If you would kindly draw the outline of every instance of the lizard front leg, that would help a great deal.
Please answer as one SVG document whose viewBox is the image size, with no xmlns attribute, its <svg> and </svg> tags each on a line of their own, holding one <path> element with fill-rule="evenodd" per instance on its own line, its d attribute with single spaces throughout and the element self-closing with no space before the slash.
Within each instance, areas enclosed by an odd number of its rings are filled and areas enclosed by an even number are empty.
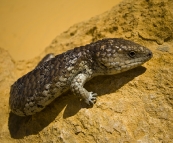
<svg viewBox="0 0 173 143">
<path fill-rule="evenodd" d="M 71 83 L 71 89 L 74 94 L 80 97 L 85 100 L 85 101 L 88 105 L 92 104 L 92 105 L 96 102 L 96 98 L 97 94 L 92 92 L 89 92 L 83 87 L 85 83 L 90 77 L 90 75 L 85 74 L 87 73 L 82 74 L 84 73 L 81 73 L 79 74 L 73 78 L 72 82 Z"/>
</svg>

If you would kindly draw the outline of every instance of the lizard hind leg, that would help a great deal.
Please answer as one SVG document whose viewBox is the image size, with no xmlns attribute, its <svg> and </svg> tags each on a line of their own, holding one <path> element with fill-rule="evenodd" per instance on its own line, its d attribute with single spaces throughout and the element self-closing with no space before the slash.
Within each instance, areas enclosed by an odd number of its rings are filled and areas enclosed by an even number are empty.
<svg viewBox="0 0 173 143">
<path fill-rule="evenodd" d="M 48 54 L 42 58 L 42 60 L 37 64 L 36 68 L 39 67 L 44 63 L 50 60 L 56 56 L 52 53 L 50 53 Z"/>
<path fill-rule="evenodd" d="M 88 105 L 92 105 L 96 102 L 96 98 L 97 94 L 98 93 L 88 92 L 83 86 L 89 77 L 89 75 L 85 74 L 81 74 L 83 73 L 79 74 L 76 76 L 74 78 L 71 83 L 71 89 L 74 94 L 80 97 L 85 100 L 85 104 L 86 102 Z"/>
</svg>

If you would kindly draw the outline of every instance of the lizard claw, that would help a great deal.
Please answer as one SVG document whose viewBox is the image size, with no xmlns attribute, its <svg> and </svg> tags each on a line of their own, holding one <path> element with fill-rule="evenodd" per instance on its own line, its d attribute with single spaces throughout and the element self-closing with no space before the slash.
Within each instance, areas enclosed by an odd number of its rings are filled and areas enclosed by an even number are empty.
<svg viewBox="0 0 173 143">
<path fill-rule="evenodd" d="M 89 92 L 89 96 L 88 99 L 85 100 L 85 102 L 89 105 L 93 105 L 96 101 L 96 99 L 97 93 Z"/>
</svg>

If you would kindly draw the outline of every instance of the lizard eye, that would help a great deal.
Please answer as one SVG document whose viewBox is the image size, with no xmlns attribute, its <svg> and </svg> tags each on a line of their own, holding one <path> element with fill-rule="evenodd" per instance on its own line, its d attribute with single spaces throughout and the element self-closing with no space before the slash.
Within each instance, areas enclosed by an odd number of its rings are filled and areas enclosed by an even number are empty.
<svg viewBox="0 0 173 143">
<path fill-rule="evenodd" d="M 134 58 L 136 54 L 135 51 L 131 51 L 127 54 L 132 58 Z"/>
</svg>

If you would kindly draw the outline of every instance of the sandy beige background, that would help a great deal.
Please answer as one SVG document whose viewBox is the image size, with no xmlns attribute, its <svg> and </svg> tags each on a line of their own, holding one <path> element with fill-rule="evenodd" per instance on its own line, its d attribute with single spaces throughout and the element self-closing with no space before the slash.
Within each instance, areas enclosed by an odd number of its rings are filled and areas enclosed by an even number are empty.
<svg viewBox="0 0 173 143">
<path fill-rule="evenodd" d="M 120 2 L 122 0 L 83 0 L 85 1 L 77 0 L 53 0 L 49 1 L 37 0 L 31 0 L 27 1 L 17 0 L 14 1 L 10 0 L 0 0 L 0 43 L 0 47 L 4 48 L 4 49 L 8 50 L 12 57 L 16 60 L 30 59 L 35 57 L 39 55 L 51 42 L 55 37 L 67 29 L 74 24 L 88 19 L 94 16 L 102 13 L 108 10 Z"/>
</svg>

